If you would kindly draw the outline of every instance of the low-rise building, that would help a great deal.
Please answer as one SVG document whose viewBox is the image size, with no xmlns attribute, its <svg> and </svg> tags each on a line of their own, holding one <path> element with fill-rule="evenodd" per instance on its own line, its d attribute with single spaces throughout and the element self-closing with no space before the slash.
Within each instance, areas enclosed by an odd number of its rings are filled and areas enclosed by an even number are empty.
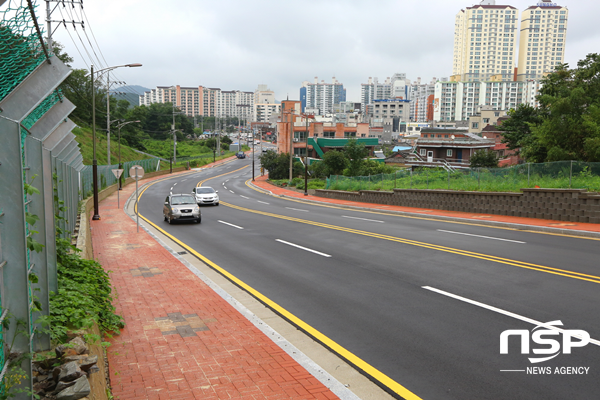
<svg viewBox="0 0 600 400">
<path fill-rule="evenodd" d="M 468 168 L 470 164 L 470 158 L 477 150 L 484 149 L 492 149 L 496 144 L 495 139 L 489 138 L 483 138 L 477 135 L 466 132 L 462 130 L 428 128 L 421 130 L 420 138 L 416 142 L 416 155 L 414 159 L 407 163 L 407 165 L 414 166 L 453 168 Z"/>
</svg>

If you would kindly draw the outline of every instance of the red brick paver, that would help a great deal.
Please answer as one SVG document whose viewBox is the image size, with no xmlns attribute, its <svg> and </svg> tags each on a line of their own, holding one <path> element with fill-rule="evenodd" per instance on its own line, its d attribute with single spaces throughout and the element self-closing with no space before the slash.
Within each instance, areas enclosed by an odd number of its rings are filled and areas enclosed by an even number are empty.
<svg viewBox="0 0 600 400">
<path fill-rule="evenodd" d="M 118 208 L 116 193 L 100 203 L 101 221 L 91 221 L 94 256 L 110 274 L 116 293 L 115 305 L 118 313 L 124 317 L 126 325 L 119 335 L 114 336 L 108 349 L 110 377 L 114 398 L 122 400 L 149 399 L 242 399 L 247 400 L 270 399 L 333 399 L 338 398 L 229 304 L 198 278 L 142 229 L 136 234 L 136 224 Z M 135 185 L 128 185 L 121 193 L 122 203 L 135 189 Z"/>
<path fill-rule="evenodd" d="M 600 232 L 600 224 L 588 223 L 570 222 L 551 220 L 488 214 L 463 212 L 421 208 L 383 205 L 379 204 L 329 199 L 311 195 L 305 196 L 304 193 L 279 187 L 271 184 L 267 181 L 268 175 L 255 177 L 254 185 L 269 191 L 276 195 L 282 195 L 326 203 L 332 204 L 362 207 L 375 210 L 388 211 L 398 211 L 410 213 L 421 214 L 425 217 L 430 216 L 440 216 L 460 218 L 476 221 L 492 221 L 523 225 L 555 228 L 565 230 L 579 231 Z"/>
</svg>

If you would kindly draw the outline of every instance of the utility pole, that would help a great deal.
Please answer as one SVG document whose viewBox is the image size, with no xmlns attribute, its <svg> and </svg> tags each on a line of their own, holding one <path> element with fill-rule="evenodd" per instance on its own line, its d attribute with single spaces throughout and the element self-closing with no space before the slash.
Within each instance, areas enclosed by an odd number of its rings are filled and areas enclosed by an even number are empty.
<svg viewBox="0 0 600 400">
<path fill-rule="evenodd" d="M 52 23 L 63 24 L 66 28 L 66 23 L 72 24 L 74 28 L 76 23 L 85 28 L 84 21 L 75 21 L 55 20 L 51 20 L 52 12 L 62 3 L 63 8 L 65 7 L 64 0 L 45 0 L 46 4 L 46 12 L 47 34 L 48 32 L 47 41 L 48 51 L 53 53 L 53 43 L 52 36 L 53 32 L 52 27 Z M 77 1 L 71 0 L 69 2 L 73 9 L 76 3 L 83 9 L 82 1 Z M 52 10 L 51 3 L 57 3 L 56 7 Z M 76 13 L 73 14 L 77 15 Z"/>
<path fill-rule="evenodd" d="M 294 136 L 293 129 L 293 117 L 292 110 L 288 110 L 289 116 L 289 132 L 290 150 L 289 171 L 289 182 L 291 183 L 293 176 L 293 134 Z"/>
<path fill-rule="evenodd" d="M 110 83 L 109 79 L 110 71 L 107 71 L 107 91 L 106 95 L 107 109 L 107 165 L 111 165 L 110 148 L 110 108 L 109 110 L 110 104 Z"/>
<path fill-rule="evenodd" d="M 173 103 L 173 121 L 172 125 L 173 141 L 173 163 L 176 164 L 176 141 L 175 122 L 175 103 Z"/>
</svg>

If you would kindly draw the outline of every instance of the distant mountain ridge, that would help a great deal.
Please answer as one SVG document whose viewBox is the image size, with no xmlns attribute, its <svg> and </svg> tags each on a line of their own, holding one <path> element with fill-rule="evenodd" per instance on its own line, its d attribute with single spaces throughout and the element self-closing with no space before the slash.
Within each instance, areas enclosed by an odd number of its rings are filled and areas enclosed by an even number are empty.
<svg viewBox="0 0 600 400">
<path fill-rule="evenodd" d="M 119 100 L 127 100 L 130 104 L 130 108 L 135 106 L 139 106 L 139 98 L 138 96 L 143 94 L 147 91 L 150 91 L 150 89 L 137 85 L 127 85 L 119 87 L 113 90 L 112 96 Z M 117 91 L 119 93 L 113 93 Z"/>
</svg>

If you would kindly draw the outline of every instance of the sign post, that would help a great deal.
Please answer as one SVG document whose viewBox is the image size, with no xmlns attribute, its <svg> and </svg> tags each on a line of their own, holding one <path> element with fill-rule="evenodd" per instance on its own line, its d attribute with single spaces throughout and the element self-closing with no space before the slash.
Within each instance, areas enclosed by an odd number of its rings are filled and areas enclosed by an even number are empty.
<svg viewBox="0 0 600 400">
<path fill-rule="evenodd" d="M 144 174 L 144 168 L 138 165 L 135 165 L 130 168 L 129 173 L 130 177 L 132 177 L 136 182 L 136 200 L 135 207 L 137 222 L 137 231 L 139 234 L 139 222 L 138 201 L 138 181 L 142 178 Z"/>
<path fill-rule="evenodd" d="M 112 171 L 118 182 L 124 170 L 122 169 L 112 169 Z M 117 190 L 118 196 L 118 210 L 120 207 L 120 199 L 119 190 Z"/>
</svg>

